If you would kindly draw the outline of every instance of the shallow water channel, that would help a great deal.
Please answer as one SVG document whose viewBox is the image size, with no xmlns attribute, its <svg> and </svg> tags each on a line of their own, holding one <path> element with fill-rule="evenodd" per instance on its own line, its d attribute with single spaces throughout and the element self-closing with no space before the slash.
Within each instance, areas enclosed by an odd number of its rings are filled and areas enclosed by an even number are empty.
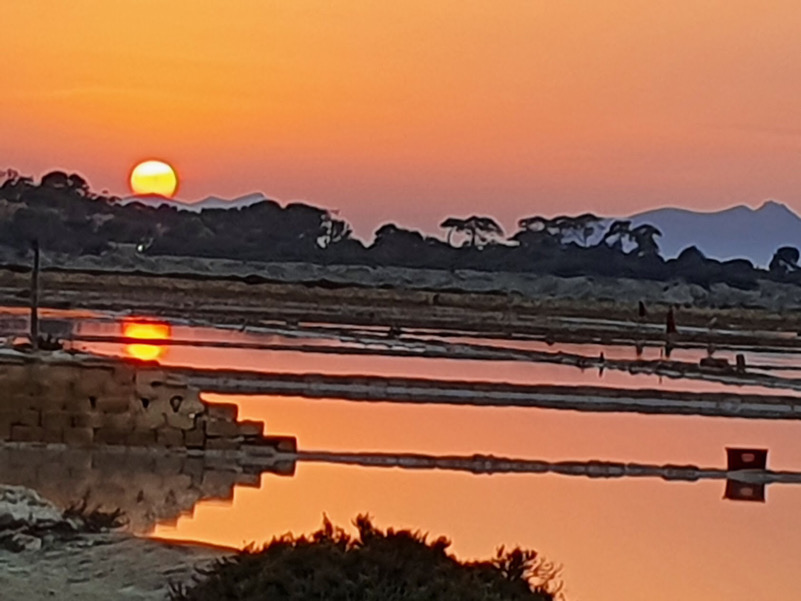
<svg viewBox="0 0 801 601">
<path fill-rule="evenodd" d="M 238 546 L 263 542 L 287 532 L 310 532 L 320 525 L 324 515 L 343 526 L 360 513 L 369 513 L 379 526 L 408 527 L 451 538 L 453 551 L 462 558 L 489 557 L 499 545 L 524 545 L 561 565 L 567 599 L 689 601 L 798 598 L 797 558 L 801 557 L 801 484 L 768 484 L 764 502 L 724 500 L 725 480 L 669 481 L 662 478 L 593 478 L 551 474 L 474 474 L 461 471 L 370 467 L 300 460 L 284 476 L 268 473 L 248 485 L 233 485 L 232 498 L 201 500 L 183 509 L 180 518 L 156 522 L 152 536 Z M 770 469 L 801 471 L 801 422 L 696 417 L 589 413 L 512 407 L 481 407 L 391 403 L 368 403 L 283 396 L 205 394 L 205 401 L 237 403 L 240 418 L 264 420 L 268 433 L 295 435 L 303 451 L 410 453 L 463 456 L 480 454 L 558 462 L 598 460 L 724 468 L 726 446 L 768 448 Z M 104 354 L 156 358 L 165 365 L 291 373 L 390 375 L 492 382 L 570 384 L 691 391 L 767 392 L 757 386 L 740 387 L 702 381 L 680 380 L 540 363 L 313 352 L 309 347 L 391 348 L 439 339 L 432 333 L 359 343 L 359 331 L 294 330 L 286 326 L 242 331 L 170 323 L 163 345 L 152 339 L 141 344 L 85 340 L 124 335 L 128 320 L 99 315 L 50 315 L 81 349 Z M 547 344 L 545 350 L 634 358 L 634 348 Z M 748 352 L 748 363 L 801 365 L 796 355 L 768 356 Z M 160 471 L 160 486 L 171 486 L 169 472 Z M 0 323 L 10 328 L 18 317 L 8 314 Z M 699 356 L 700 351 L 682 351 L 685 361 Z M 544 343 L 522 343 L 538 350 Z M 481 339 L 480 344 L 509 344 Z"/>
</svg>

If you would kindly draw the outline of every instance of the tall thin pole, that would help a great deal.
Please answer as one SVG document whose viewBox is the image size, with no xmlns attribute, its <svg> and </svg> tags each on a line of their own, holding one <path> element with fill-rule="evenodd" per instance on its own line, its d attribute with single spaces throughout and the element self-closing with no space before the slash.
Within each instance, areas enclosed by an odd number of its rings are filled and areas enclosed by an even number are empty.
<svg viewBox="0 0 801 601">
<path fill-rule="evenodd" d="M 32 243 L 34 255 L 34 259 L 31 284 L 31 303 L 30 326 L 30 340 L 34 350 L 38 350 L 39 342 L 39 318 L 38 314 L 39 298 L 39 285 L 40 253 L 39 242 L 36 238 Z"/>
</svg>

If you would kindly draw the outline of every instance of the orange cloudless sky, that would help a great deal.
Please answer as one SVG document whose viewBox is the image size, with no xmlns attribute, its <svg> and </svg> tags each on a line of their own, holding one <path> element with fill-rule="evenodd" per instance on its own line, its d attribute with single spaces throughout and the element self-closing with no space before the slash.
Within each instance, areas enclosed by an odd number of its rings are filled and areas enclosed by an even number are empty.
<svg viewBox="0 0 801 601">
<path fill-rule="evenodd" d="M 259 191 L 283 201 L 300 200 L 338 210 L 363 233 L 388 220 L 432 230 L 445 215 L 492 214 L 509 226 L 522 215 L 584 212 L 623 214 L 667 204 L 711 211 L 740 202 L 755 206 L 772 197 L 801 210 L 801 6 L 797 1 L 701 0 L 658 3 L 644 0 L 563 1 L 547 0 L 406 0 L 397 3 L 368 0 L 70 0 L 28 0 L 3 6 L 3 85 L 0 94 L 0 165 L 38 176 L 56 167 L 83 174 L 95 188 L 126 196 L 128 173 L 137 160 L 154 157 L 171 161 L 181 176 L 180 198 L 193 201 L 211 194 L 229 197 Z"/>
</svg>

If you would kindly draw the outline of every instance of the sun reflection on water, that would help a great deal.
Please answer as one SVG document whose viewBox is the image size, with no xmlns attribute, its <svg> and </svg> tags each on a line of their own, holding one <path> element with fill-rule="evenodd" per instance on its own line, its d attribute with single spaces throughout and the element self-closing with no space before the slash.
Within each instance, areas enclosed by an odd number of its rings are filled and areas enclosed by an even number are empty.
<svg viewBox="0 0 801 601">
<path fill-rule="evenodd" d="M 171 336 L 171 328 L 169 324 L 161 322 L 133 321 L 125 321 L 123 325 L 123 336 L 126 338 L 146 341 L 148 343 L 130 343 L 125 346 L 126 355 L 139 360 L 152 361 L 163 357 L 166 351 L 166 346 L 152 343 L 161 340 L 169 340 Z"/>
</svg>

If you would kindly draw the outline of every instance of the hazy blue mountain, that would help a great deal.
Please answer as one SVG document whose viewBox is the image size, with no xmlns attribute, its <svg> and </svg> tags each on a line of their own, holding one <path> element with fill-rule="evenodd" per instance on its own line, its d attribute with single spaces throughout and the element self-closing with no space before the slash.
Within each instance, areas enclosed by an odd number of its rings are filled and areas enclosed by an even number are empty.
<svg viewBox="0 0 801 601">
<path fill-rule="evenodd" d="M 227 199 L 211 196 L 199 201 L 193 202 L 188 202 L 177 199 L 169 199 L 155 195 L 143 196 L 132 196 L 121 199 L 120 204 L 128 204 L 134 202 L 138 202 L 155 207 L 166 205 L 174 206 L 180 210 L 185 210 L 195 212 L 199 212 L 204 209 L 230 209 L 243 208 L 269 199 L 262 193 L 252 193 L 232 199 Z"/>
<path fill-rule="evenodd" d="M 716 212 L 705 213 L 676 208 L 663 208 L 640 213 L 630 217 L 635 226 L 644 223 L 652 224 L 661 230 L 663 235 L 658 241 L 662 254 L 667 258 L 675 257 L 685 248 L 695 245 L 708 257 L 723 260 L 745 257 L 758 266 L 766 266 L 779 246 L 792 246 L 801 247 L 801 218 L 782 203 L 767 201 L 756 210 L 742 205 Z"/>
</svg>

